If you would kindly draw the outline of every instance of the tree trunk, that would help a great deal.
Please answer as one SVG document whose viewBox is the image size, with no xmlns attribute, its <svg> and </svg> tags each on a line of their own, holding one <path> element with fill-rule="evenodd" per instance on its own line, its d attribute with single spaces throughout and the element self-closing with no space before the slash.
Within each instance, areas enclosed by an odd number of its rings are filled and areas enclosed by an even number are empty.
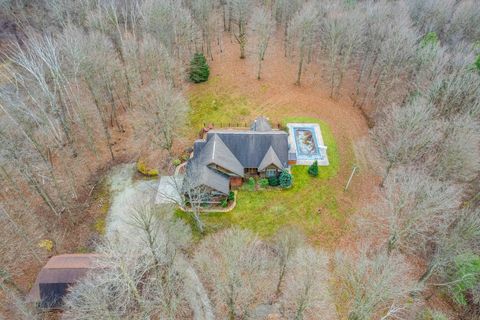
<svg viewBox="0 0 480 320">
<path fill-rule="evenodd" d="M 235 296 L 235 291 L 232 284 L 229 284 L 230 290 L 227 304 L 228 306 L 229 311 L 228 312 L 229 320 L 235 320 L 236 316 L 235 307 L 235 302 L 233 297 Z"/>
<path fill-rule="evenodd" d="M 387 247 L 387 254 L 389 257 L 395 248 L 396 246 L 397 239 L 396 235 L 391 235 L 388 240 Z"/>
<path fill-rule="evenodd" d="M 432 275 L 435 268 L 435 264 L 431 262 L 428 266 L 427 268 L 420 278 L 419 277 L 418 284 L 419 284 L 423 286 L 428 280 Z"/>
<path fill-rule="evenodd" d="M 111 161 L 115 160 L 114 154 L 113 153 L 110 134 L 108 130 L 108 126 L 104 117 L 98 101 L 91 85 L 90 83 L 91 82 L 86 79 L 86 83 L 89 90 L 91 94 L 98 113 L 100 117 L 105 136 L 107 142 L 107 146 L 109 150 L 111 157 Z"/>
<path fill-rule="evenodd" d="M 231 32 L 232 18 L 231 19 L 232 14 L 232 10 L 230 5 L 229 7 L 228 14 L 229 12 L 228 19 L 228 26 L 227 31 L 230 32 Z"/>
<path fill-rule="evenodd" d="M 380 187 L 382 187 L 383 188 L 387 178 L 388 178 L 390 172 L 393 167 L 393 162 L 389 162 L 387 166 L 385 174 L 381 182 Z"/>
<path fill-rule="evenodd" d="M 298 306 L 296 312 L 294 319 L 297 320 L 303 320 L 303 314 L 306 308 L 306 303 L 305 299 L 301 299 L 301 301 Z"/>
<path fill-rule="evenodd" d="M 260 80 L 261 78 L 261 71 L 262 63 L 262 59 L 260 58 L 258 62 L 257 80 Z"/>
<path fill-rule="evenodd" d="M 281 287 L 286 270 L 286 266 L 285 264 L 281 266 L 280 274 L 278 280 L 276 289 L 275 293 L 275 297 L 276 295 L 277 299 L 280 295 L 281 291 Z"/>
<path fill-rule="evenodd" d="M 223 14 L 223 21 L 224 31 L 228 31 L 227 27 L 226 16 L 226 2 L 222 4 Z"/>
<path fill-rule="evenodd" d="M 246 35 L 244 31 L 243 33 L 243 28 L 240 30 L 242 30 L 240 34 L 239 35 L 240 53 L 240 59 L 245 59 L 245 53 L 246 39 Z"/>
<path fill-rule="evenodd" d="M 56 217 L 60 217 L 60 214 L 55 207 L 53 201 L 45 190 L 44 191 L 40 184 L 34 177 L 23 170 L 21 170 L 22 175 L 24 176 L 29 183 L 29 184 L 42 199 L 45 203 L 52 211 Z"/>
<path fill-rule="evenodd" d="M 303 62 L 304 58 L 303 53 L 301 53 L 299 64 L 298 70 L 297 73 L 297 81 L 296 79 L 295 85 L 300 86 L 301 84 L 301 78 L 303 66 Z"/>
<path fill-rule="evenodd" d="M 195 224 L 198 230 L 201 234 L 203 234 L 205 230 L 204 229 L 204 225 L 200 217 L 198 210 L 192 208 L 193 211 L 194 209 L 193 215 L 193 219 L 194 217 Z"/>
</svg>

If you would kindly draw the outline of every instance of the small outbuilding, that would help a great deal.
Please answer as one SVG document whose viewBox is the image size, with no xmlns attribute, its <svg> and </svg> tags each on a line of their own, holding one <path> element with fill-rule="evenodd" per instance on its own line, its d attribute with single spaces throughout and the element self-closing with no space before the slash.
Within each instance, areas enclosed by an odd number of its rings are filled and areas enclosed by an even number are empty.
<svg viewBox="0 0 480 320">
<path fill-rule="evenodd" d="M 68 287 L 72 285 L 85 276 L 87 272 L 95 268 L 95 259 L 100 255 L 96 254 L 64 254 L 51 257 L 47 263 L 42 269 L 38 275 L 34 285 L 27 297 L 28 301 L 36 303 L 42 308 L 53 309 L 60 308 L 64 297 L 68 292 Z"/>
</svg>

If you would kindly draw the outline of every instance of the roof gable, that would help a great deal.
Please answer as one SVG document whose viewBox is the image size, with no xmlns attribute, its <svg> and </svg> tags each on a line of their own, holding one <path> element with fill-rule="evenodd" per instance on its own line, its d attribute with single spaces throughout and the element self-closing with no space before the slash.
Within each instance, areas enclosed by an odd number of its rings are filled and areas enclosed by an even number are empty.
<svg viewBox="0 0 480 320">
<path fill-rule="evenodd" d="M 200 160 L 196 158 L 189 160 L 187 168 L 187 173 L 184 182 L 185 182 L 182 187 L 186 192 L 185 188 L 196 188 L 201 186 L 205 186 L 221 192 L 225 194 L 229 194 L 229 179 L 224 175 L 216 172 L 209 168 L 205 165 L 199 161 Z"/>
<path fill-rule="evenodd" d="M 271 131 L 267 132 L 249 131 L 216 131 L 207 133 L 207 140 L 211 140 L 214 135 L 218 135 L 226 146 L 240 163 L 245 168 L 258 168 L 268 150 L 272 148 L 276 154 L 283 168 L 287 166 L 288 158 L 288 134 L 283 131 Z"/>
<path fill-rule="evenodd" d="M 262 171 L 267 167 L 272 164 L 276 166 L 277 168 L 282 169 L 284 168 L 280 160 L 275 152 L 271 146 L 270 147 L 266 153 L 258 167 L 258 171 Z"/>
<path fill-rule="evenodd" d="M 203 148 L 200 156 L 200 160 L 204 165 L 215 164 L 233 173 L 243 177 L 244 173 L 244 168 L 237 158 L 225 144 L 222 140 L 218 135 L 214 134 L 212 138 L 208 140 L 208 141 Z"/>
<path fill-rule="evenodd" d="M 223 175 L 215 172 L 212 170 L 206 167 L 204 167 L 203 172 L 204 170 L 203 180 L 202 178 L 203 185 L 204 185 L 221 192 L 225 194 L 228 194 L 230 189 L 229 188 L 229 179 Z"/>
</svg>

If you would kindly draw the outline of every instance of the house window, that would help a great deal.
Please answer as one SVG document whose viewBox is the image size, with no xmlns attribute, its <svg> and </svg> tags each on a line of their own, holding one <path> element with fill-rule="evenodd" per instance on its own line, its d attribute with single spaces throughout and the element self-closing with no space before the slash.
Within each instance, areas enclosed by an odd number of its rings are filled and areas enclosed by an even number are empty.
<svg viewBox="0 0 480 320">
<path fill-rule="evenodd" d="M 266 171 L 266 177 L 271 177 L 276 176 L 277 171 L 275 170 L 277 169 L 269 168 Z"/>
</svg>

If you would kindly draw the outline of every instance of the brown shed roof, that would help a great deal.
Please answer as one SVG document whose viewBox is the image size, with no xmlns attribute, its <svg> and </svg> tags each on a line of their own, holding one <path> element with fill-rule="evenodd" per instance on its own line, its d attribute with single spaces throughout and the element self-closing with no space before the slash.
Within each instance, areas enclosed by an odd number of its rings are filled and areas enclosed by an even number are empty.
<svg viewBox="0 0 480 320">
<path fill-rule="evenodd" d="M 84 276 L 91 269 L 95 268 L 95 260 L 100 254 L 62 254 L 64 255 L 52 256 L 39 273 L 33 286 L 26 299 L 33 302 L 40 302 L 40 290 L 39 288 L 40 284 L 50 283 L 61 283 L 70 284 L 74 283 Z"/>
<path fill-rule="evenodd" d="M 60 255 L 51 257 L 47 263 L 42 269 L 57 269 L 68 268 L 72 269 L 81 268 L 93 268 L 93 264 L 94 260 L 100 256 L 99 254 L 64 254 Z"/>
</svg>

